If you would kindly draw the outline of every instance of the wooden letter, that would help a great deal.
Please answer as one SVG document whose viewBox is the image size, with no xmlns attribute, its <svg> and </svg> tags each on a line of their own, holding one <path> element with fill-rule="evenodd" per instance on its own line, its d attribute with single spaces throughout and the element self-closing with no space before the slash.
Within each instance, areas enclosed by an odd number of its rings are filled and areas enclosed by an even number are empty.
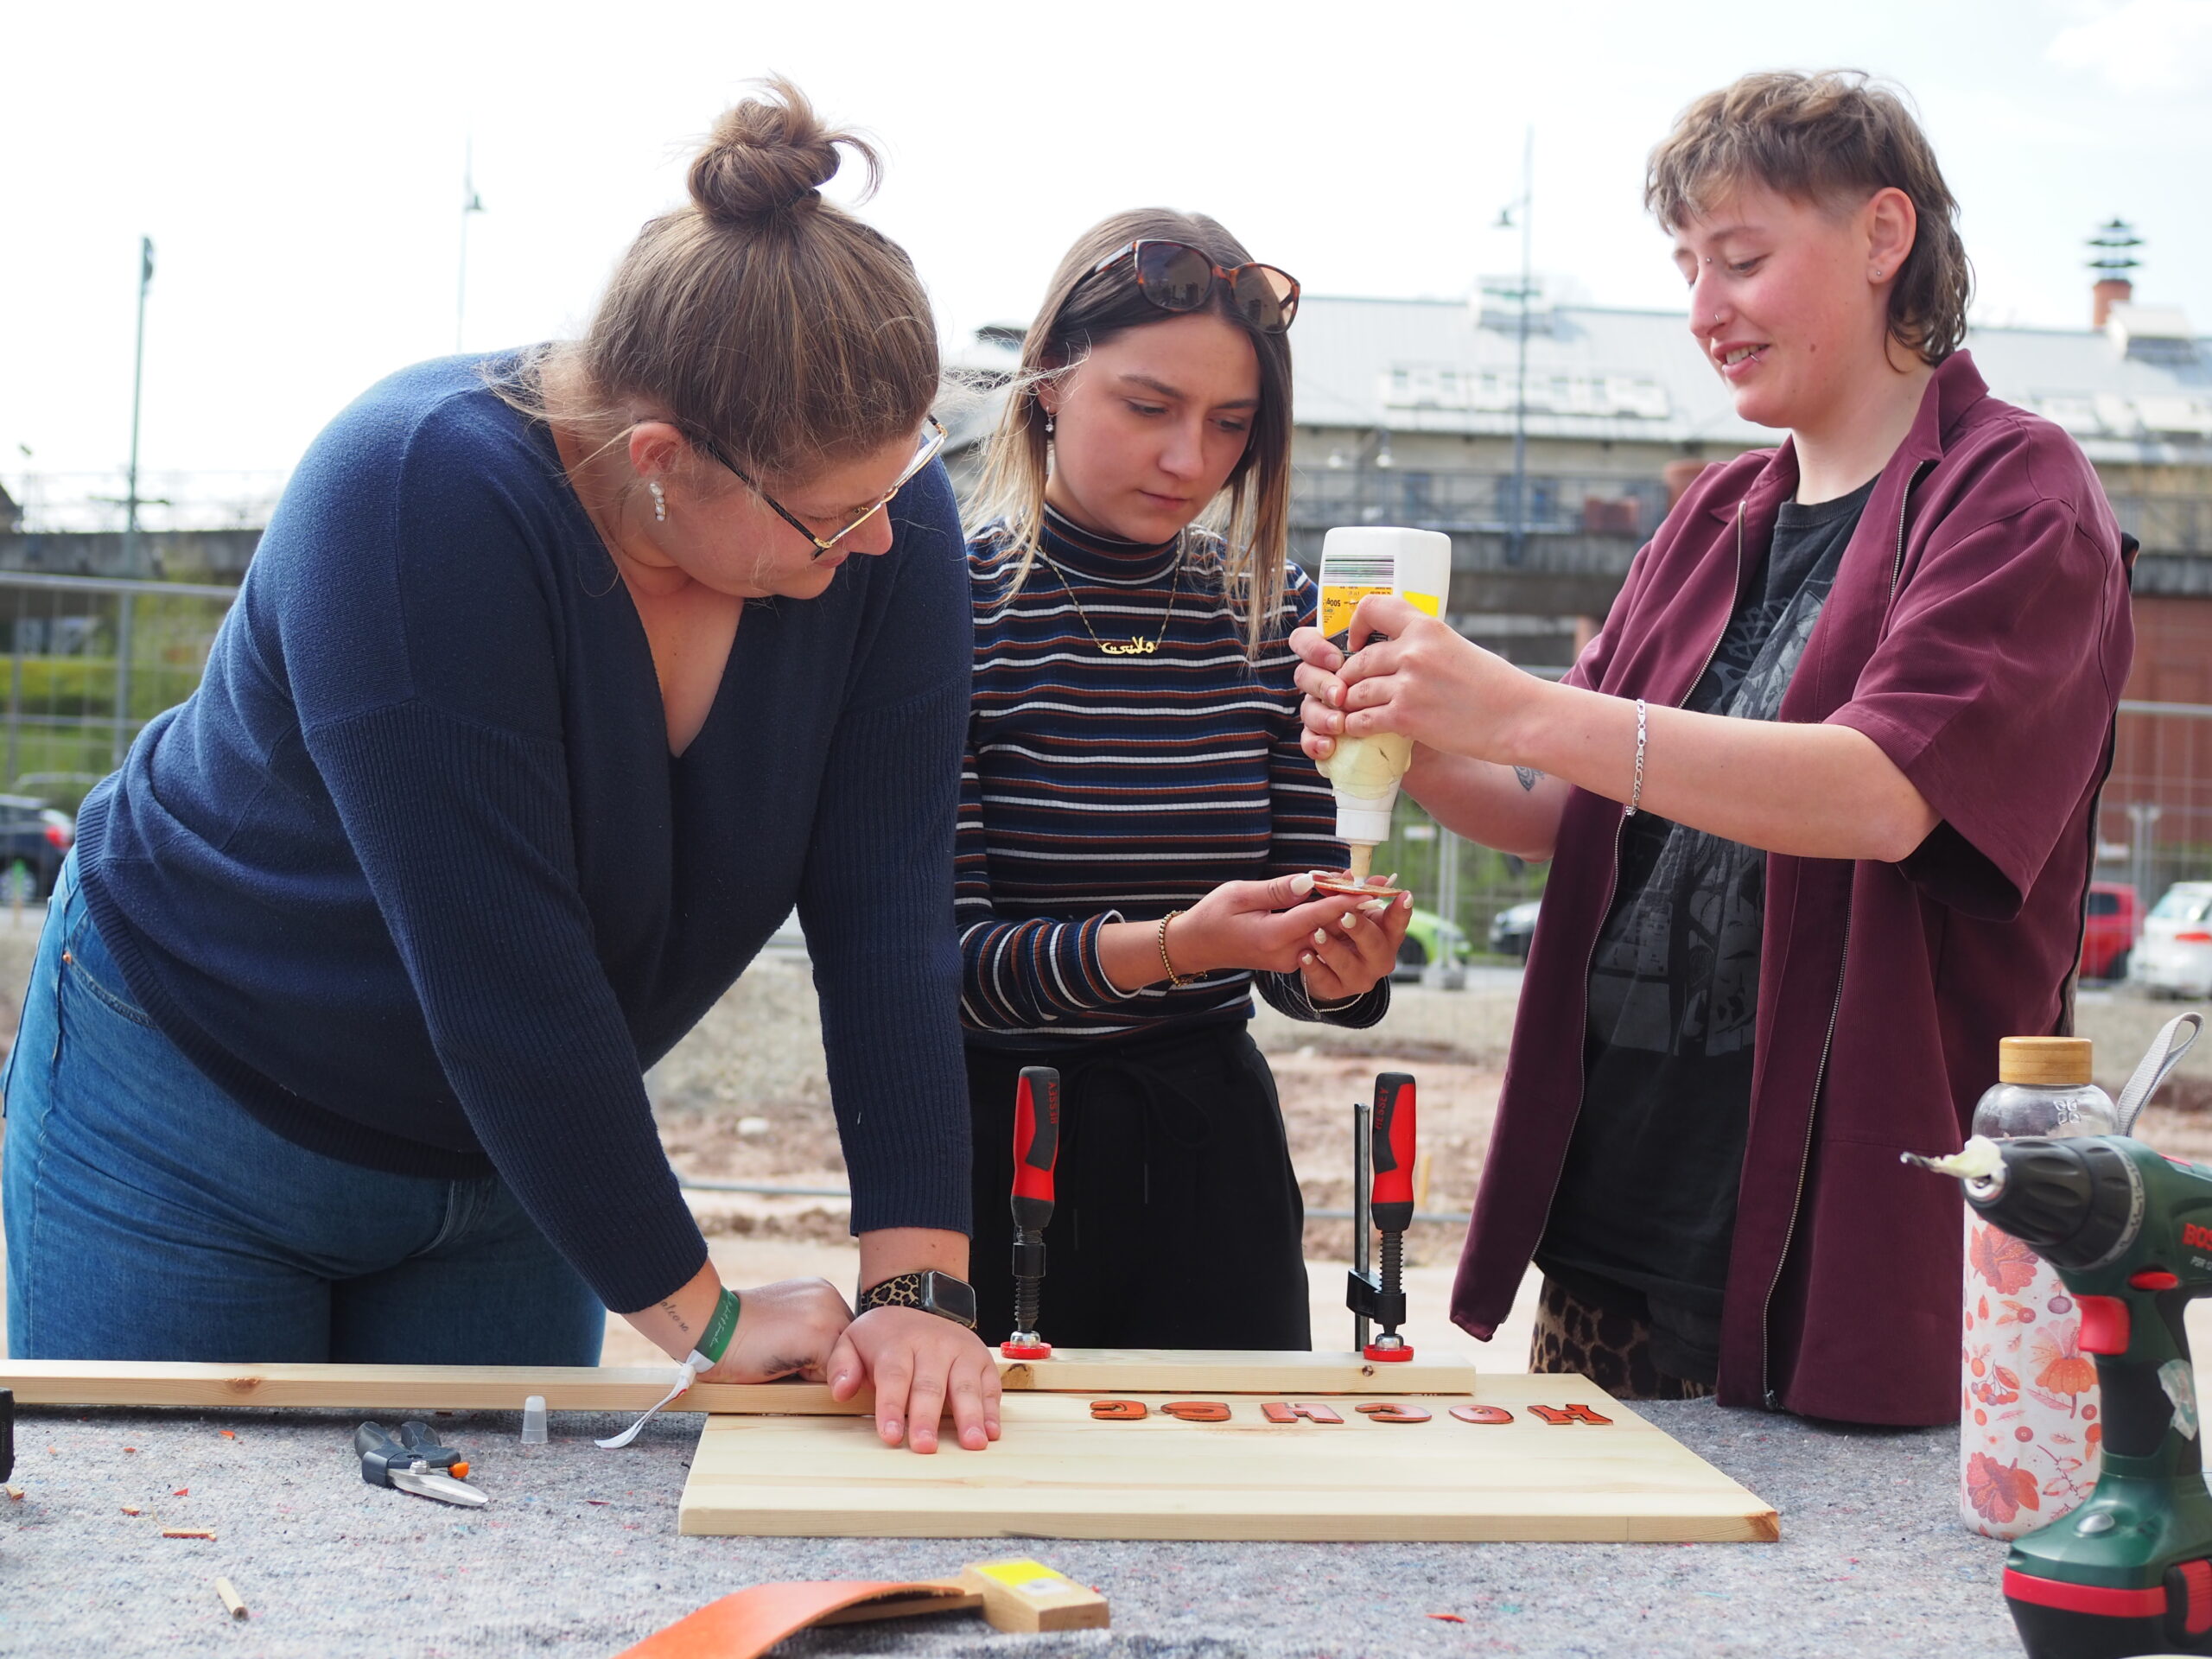
<svg viewBox="0 0 2212 1659">
<path fill-rule="evenodd" d="M 1269 1422 L 1280 1424 L 1294 1423 L 1302 1418 L 1319 1424 L 1342 1424 L 1343 1419 L 1328 1406 L 1302 1403 L 1270 1402 L 1262 1405 L 1263 1413 Z"/>
<path fill-rule="evenodd" d="M 1580 1423 L 1606 1427 L 1612 1421 L 1586 1405 L 1577 1403 L 1561 1408 L 1533 1404 L 1529 1408 L 1546 1423 L 1556 1426 Z"/>
<path fill-rule="evenodd" d="M 1355 1410 L 1380 1423 L 1422 1423 L 1431 1421 L 1431 1414 L 1421 1408 L 1402 1402 L 1376 1402 L 1358 1405 Z"/>
<path fill-rule="evenodd" d="M 1485 1404 L 1464 1404 L 1452 1407 L 1449 1413 L 1454 1419 L 1471 1424 L 1486 1425 L 1509 1423 L 1513 1421 L 1513 1414 L 1506 1408 Z"/>
<path fill-rule="evenodd" d="M 1164 1413 L 1180 1421 L 1199 1422 L 1216 1422 L 1228 1421 L 1231 1415 L 1227 1404 L 1211 1402 L 1176 1402 L 1165 1403 L 1160 1408 Z"/>
<path fill-rule="evenodd" d="M 1091 1402 L 1090 1414 L 1093 1420 L 1108 1421 L 1134 1421 L 1147 1418 L 1148 1408 L 1141 1402 L 1125 1400 L 1101 1400 Z"/>
</svg>

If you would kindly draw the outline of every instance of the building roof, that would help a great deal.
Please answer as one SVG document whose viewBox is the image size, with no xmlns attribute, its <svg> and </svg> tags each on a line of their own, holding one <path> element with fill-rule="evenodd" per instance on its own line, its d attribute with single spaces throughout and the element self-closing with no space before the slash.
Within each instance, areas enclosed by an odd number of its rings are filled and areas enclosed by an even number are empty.
<svg viewBox="0 0 2212 1659">
<path fill-rule="evenodd" d="M 1491 301 L 1398 300 L 1310 296 L 1302 298 L 1294 336 L 1297 424 L 1502 436 L 1513 431 L 1518 321 L 1513 308 Z M 2164 308 L 2117 306 L 2107 329 L 1974 328 L 1966 342 L 1994 393 L 2063 424 L 2095 461 L 2212 463 L 2212 340 L 2194 335 L 2178 313 Z M 1775 432 L 1740 420 L 1688 334 L 1681 313 L 1541 304 L 1532 312 L 1528 348 L 1528 433 L 1531 437 L 1747 447 L 1773 442 Z"/>
</svg>

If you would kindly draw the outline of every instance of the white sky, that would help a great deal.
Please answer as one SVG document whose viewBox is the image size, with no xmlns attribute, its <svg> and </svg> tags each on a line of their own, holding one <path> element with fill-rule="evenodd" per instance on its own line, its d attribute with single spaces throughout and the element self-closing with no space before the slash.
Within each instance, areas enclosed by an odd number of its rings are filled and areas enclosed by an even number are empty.
<svg viewBox="0 0 2212 1659">
<path fill-rule="evenodd" d="M 677 200 L 693 142 L 752 75 L 789 73 L 828 113 L 878 135 L 889 168 L 869 215 L 913 253 L 950 340 L 989 320 L 1026 321 L 1065 244 L 1107 211 L 1154 202 L 1208 211 L 1314 293 L 1452 296 L 1517 262 L 1517 239 L 1492 225 L 1518 187 L 1522 128 L 1536 128 L 1535 263 L 1598 303 L 1675 308 L 1681 286 L 1638 203 L 1643 156 L 1688 99 L 1753 67 L 1855 66 L 1897 78 L 1916 96 L 1964 213 L 1986 321 L 2058 326 L 2087 322 L 2083 237 L 2116 213 L 2146 238 L 2138 299 L 2182 305 L 2212 333 L 2212 0 L 1782 0 L 1712 7 L 1545 0 L 1541 3 L 1030 4 L 655 0 L 653 4 L 178 4 L 14 6 L 0 41 L 0 479 L 119 467 L 127 454 L 137 237 L 155 238 L 142 465 L 149 473 L 283 469 L 334 410 L 391 369 L 453 349 L 463 144 L 487 212 L 472 222 L 466 344 L 496 347 L 573 330 L 639 223 Z"/>
</svg>

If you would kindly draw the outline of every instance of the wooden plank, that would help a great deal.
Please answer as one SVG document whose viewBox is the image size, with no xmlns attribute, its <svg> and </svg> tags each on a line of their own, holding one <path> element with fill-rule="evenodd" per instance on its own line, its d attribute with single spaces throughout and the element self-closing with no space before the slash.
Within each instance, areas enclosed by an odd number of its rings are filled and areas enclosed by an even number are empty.
<svg viewBox="0 0 2212 1659">
<path fill-rule="evenodd" d="M 520 1409 L 527 1395 L 542 1395 L 551 1410 L 644 1411 L 666 1395 L 675 1370 L 671 1366 L 586 1368 L 295 1364 L 232 1365 L 175 1362 L 115 1362 L 0 1360 L 0 1386 L 13 1389 L 18 1405 L 169 1407 L 277 1407 L 373 1409 Z M 697 1383 L 680 1403 L 684 1410 L 856 1415 L 872 1408 L 863 1399 L 842 1404 L 830 1401 L 826 1386 L 802 1383 L 746 1385 Z"/>
<path fill-rule="evenodd" d="M 18 1404 L 194 1408 L 234 1406 L 378 1409 L 514 1409 L 531 1394 L 543 1395 L 550 1410 L 644 1411 L 663 1397 L 670 1385 L 673 1366 L 567 1368 L 0 1360 L 0 1387 L 13 1388 Z M 1401 1365 L 1375 1365 L 1351 1353 L 1071 1350 L 1044 1362 L 999 1361 L 1003 1388 L 1113 1394 L 1157 1385 L 1162 1365 L 1173 1366 L 1179 1386 L 1211 1394 L 1339 1395 L 1373 1389 L 1384 1379 L 1398 1393 L 1460 1394 L 1475 1384 L 1474 1365 L 1459 1357 L 1419 1358 Z M 823 1385 L 797 1382 L 748 1384 L 696 1383 L 678 1405 L 690 1412 L 861 1415 L 874 1409 L 870 1395 L 838 1404 Z"/>
<path fill-rule="evenodd" d="M 1448 1416 L 1452 1398 L 1381 1395 L 1337 1402 L 1342 1423 L 1269 1422 L 1256 1399 L 1228 1399 L 1229 1421 L 1196 1423 L 1161 1414 L 1165 1402 L 1210 1397 L 1162 1363 L 1149 1389 L 1122 1392 L 1150 1408 L 1143 1421 L 1097 1421 L 1082 1394 L 1031 1392 L 1007 1396 L 1004 1439 L 982 1454 L 946 1449 L 928 1459 L 880 1446 L 868 1425 L 834 1419 L 710 1416 L 680 1506 L 683 1532 L 762 1535 L 1244 1540 L 1446 1540 L 1770 1541 L 1779 1535 L 1772 1508 L 1580 1376 L 1484 1376 L 1471 1398 L 1514 1412 L 1509 1424 L 1466 1424 Z M 1395 1400 L 1432 1414 L 1426 1422 L 1381 1423 L 1355 1407 Z M 1529 1407 L 1585 1405 L 1611 1422 L 1546 1424 Z"/>
<path fill-rule="evenodd" d="M 1044 1362 L 999 1361 L 1004 1389 L 1107 1394 L 1154 1390 L 1161 1387 L 1162 1367 L 1172 1368 L 1174 1387 L 1205 1395 L 1370 1395 L 1380 1389 L 1394 1395 L 1463 1395 L 1476 1386 L 1478 1373 L 1473 1363 L 1456 1354 L 1417 1355 L 1411 1362 L 1377 1364 L 1351 1352 L 1067 1349 Z"/>
</svg>

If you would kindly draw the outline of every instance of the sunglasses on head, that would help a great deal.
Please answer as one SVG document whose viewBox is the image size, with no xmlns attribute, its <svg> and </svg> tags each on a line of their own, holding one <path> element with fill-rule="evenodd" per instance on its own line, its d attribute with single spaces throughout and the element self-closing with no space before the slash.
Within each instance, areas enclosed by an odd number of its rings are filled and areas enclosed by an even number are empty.
<svg viewBox="0 0 2212 1659">
<path fill-rule="evenodd" d="M 1295 316 L 1300 289 L 1297 281 L 1278 268 L 1253 262 L 1224 269 L 1202 250 L 1179 241 L 1147 238 L 1131 243 L 1095 265 L 1087 275 L 1094 277 L 1127 259 L 1134 261 L 1138 289 L 1148 302 L 1171 314 L 1197 311 L 1207 303 L 1217 282 L 1227 290 L 1231 312 L 1253 331 L 1271 335 L 1286 333 Z"/>
</svg>

